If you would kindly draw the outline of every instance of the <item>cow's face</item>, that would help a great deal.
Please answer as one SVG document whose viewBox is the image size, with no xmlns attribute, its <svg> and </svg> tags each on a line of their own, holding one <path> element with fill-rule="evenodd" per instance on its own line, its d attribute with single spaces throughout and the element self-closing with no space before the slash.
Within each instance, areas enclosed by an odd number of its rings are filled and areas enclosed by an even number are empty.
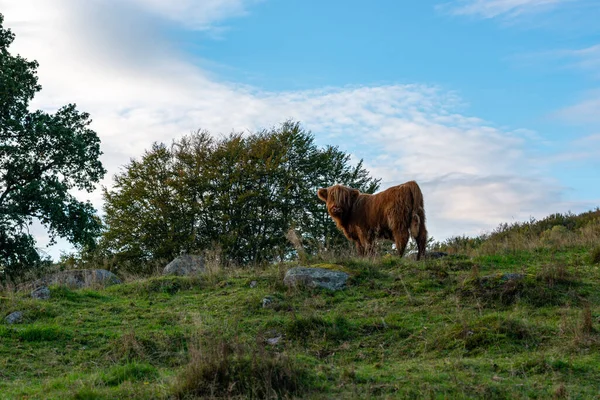
<svg viewBox="0 0 600 400">
<path fill-rule="evenodd" d="M 327 188 L 322 188 L 318 190 L 317 194 L 320 199 L 326 203 L 328 212 L 333 219 L 340 219 L 350 211 L 354 203 L 360 192 L 358 190 L 339 185 L 335 185 Z"/>
</svg>

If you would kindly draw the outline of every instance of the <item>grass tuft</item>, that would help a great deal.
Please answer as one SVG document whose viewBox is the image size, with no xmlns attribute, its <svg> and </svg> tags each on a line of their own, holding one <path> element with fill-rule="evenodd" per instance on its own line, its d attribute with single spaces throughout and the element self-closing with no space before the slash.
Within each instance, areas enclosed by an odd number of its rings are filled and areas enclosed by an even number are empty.
<svg viewBox="0 0 600 400">
<path fill-rule="evenodd" d="M 189 362 L 179 374 L 172 392 L 175 397 L 179 399 L 192 396 L 225 398 L 240 397 L 252 399 L 275 398 L 288 398 L 294 396 L 298 396 L 310 388 L 312 378 L 308 371 L 284 353 L 275 353 L 267 351 L 263 346 L 250 347 L 236 343 L 212 340 L 206 343 L 191 346 L 189 354 Z"/>
<path fill-rule="evenodd" d="M 344 316 L 337 316 L 331 321 L 315 315 L 305 317 L 301 316 L 293 319 L 286 325 L 285 330 L 287 337 L 292 340 L 305 341 L 311 338 L 320 337 L 327 341 L 338 342 L 346 340 L 352 336 L 355 331 L 355 327 Z"/>
<path fill-rule="evenodd" d="M 147 382 L 157 379 L 159 375 L 157 369 L 149 364 L 132 362 L 122 365 L 116 365 L 100 375 L 100 381 L 106 385 L 111 386 L 117 386 L 127 381 L 134 382 L 140 381 Z"/>
</svg>

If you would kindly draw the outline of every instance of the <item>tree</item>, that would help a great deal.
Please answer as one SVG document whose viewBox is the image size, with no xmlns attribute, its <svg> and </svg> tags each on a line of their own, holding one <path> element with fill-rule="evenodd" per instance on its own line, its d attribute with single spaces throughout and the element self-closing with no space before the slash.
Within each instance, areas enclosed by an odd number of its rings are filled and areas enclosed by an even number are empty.
<svg viewBox="0 0 600 400">
<path fill-rule="evenodd" d="M 133 160 L 115 179 L 113 189 L 104 191 L 106 231 L 101 241 L 102 247 L 115 256 L 119 265 L 142 271 L 144 265 L 151 267 L 154 262 L 165 262 L 183 251 L 202 251 L 218 247 L 222 252 L 225 260 L 240 265 L 268 262 L 288 258 L 295 250 L 284 234 L 293 227 L 305 241 L 306 251 L 314 253 L 324 246 L 346 245 L 347 241 L 335 227 L 316 195 L 317 188 L 336 183 L 348 184 L 370 193 L 377 189 L 379 181 L 371 178 L 360 162 L 353 166 L 349 156 L 335 147 L 318 148 L 311 133 L 302 129 L 298 122 L 287 121 L 276 128 L 247 135 L 236 133 L 217 139 L 202 130 L 173 142 L 170 147 L 157 143 L 138 160 Z"/>
<path fill-rule="evenodd" d="M 74 244 L 82 246 L 92 245 L 100 232 L 100 222 L 91 203 L 78 201 L 70 192 L 73 188 L 90 192 L 106 172 L 98 158 L 101 154 L 99 137 L 89 127 L 91 121 L 88 114 L 77 111 L 76 106 L 72 104 L 62 107 L 54 115 L 41 111 L 29 112 L 29 103 L 40 89 L 36 73 L 38 63 L 9 53 L 8 49 L 14 39 L 14 34 L 8 29 L 3 28 L 3 17 L 0 13 L 0 270 L 3 280 L 7 278 L 12 280 L 27 269 L 38 266 L 42 260 L 35 247 L 35 240 L 27 229 L 35 219 L 47 228 L 51 240 L 62 236 Z"/>
</svg>

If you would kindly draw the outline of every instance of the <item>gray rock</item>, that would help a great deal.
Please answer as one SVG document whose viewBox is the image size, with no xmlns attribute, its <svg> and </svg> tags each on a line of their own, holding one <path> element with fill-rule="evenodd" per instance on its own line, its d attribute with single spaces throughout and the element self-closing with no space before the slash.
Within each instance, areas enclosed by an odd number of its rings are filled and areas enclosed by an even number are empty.
<svg viewBox="0 0 600 400">
<path fill-rule="evenodd" d="M 265 308 L 270 306 L 273 302 L 273 298 L 270 296 L 268 296 L 262 299 L 262 307 Z"/>
<path fill-rule="evenodd" d="M 169 263 L 165 267 L 163 271 L 163 275 L 179 275 L 183 276 L 203 272 L 205 271 L 205 262 L 203 257 L 198 255 L 193 255 L 186 254 L 179 256 Z"/>
<path fill-rule="evenodd" d="M 83 288 L 99 286 L 106 286 L 123 283 L 116 275 L 109 271 L 102 269 L 83 269 L 81 270 L 71 270 L 63 271 L 43 277 L 43 278 L 33 283 L 33 287 L 48 286 L 55 285 L 66 286 L 72 288 Z"/>
<path fill-rule="evenodd" d="M 255 288 L 257 285 L 257 281 L 251 281 L 250 286 L 249 284 L 250 288 Z"/>
<path fill-rule="evenodd" d="M 276 345 L 281 341 L 282 337 L 281 335 L 276 337 L 266 339 L 266 343 L 270 345 Z"/>
<path fill-rule="evenodd" d="M 5 317 L 5 321 L 9 324 L 13 324 L 22 322 L 23 317 L 23 313 L 19 311 L 16 311 L 12 313 Z"/>
<path fill-rule="evenodd" d="M 288 286 L 297 286 L 320 287 L 332 290 L 339 290 L 344 288 L 349 277 L 347 273 L 328 269 L 318 268 L 295 267 L 287 271 L 284 278 L 284 283 Z"/>
<path fill-rule="evenodd" d="M 31 292 L 31 297 L 35 299 L 42 300 L 46 300 L 50 298 L 50 290 L 45 286 L 41 286 Z"/>
</svg>

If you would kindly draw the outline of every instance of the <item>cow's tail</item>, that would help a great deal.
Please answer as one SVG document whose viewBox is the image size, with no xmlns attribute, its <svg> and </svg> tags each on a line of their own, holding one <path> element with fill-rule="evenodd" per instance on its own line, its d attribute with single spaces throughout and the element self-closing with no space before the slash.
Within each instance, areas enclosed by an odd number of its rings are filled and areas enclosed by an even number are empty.
<svg viewBox="0 0 600 400">
<path fill-rule="evenodd" d="M 420 223 L 421 219 L 420 218 L 417 214 L 413 212 L 412 219 L 410 227 L 410 232 L 412 237 L 414 238 L 418 237 L 420 229 Z"/>
<path fill-rule="evenodd" d="M 412 237 L 416 239 L 424 234 L 426 235 L 425 224 L 425 217 L 423 195 L 418 185 L 415 181 L 411 181 L 407 183 L 410 188 L 412 196 L 412 217 L 410 227 L 410 233 Z"/>
</svg>

